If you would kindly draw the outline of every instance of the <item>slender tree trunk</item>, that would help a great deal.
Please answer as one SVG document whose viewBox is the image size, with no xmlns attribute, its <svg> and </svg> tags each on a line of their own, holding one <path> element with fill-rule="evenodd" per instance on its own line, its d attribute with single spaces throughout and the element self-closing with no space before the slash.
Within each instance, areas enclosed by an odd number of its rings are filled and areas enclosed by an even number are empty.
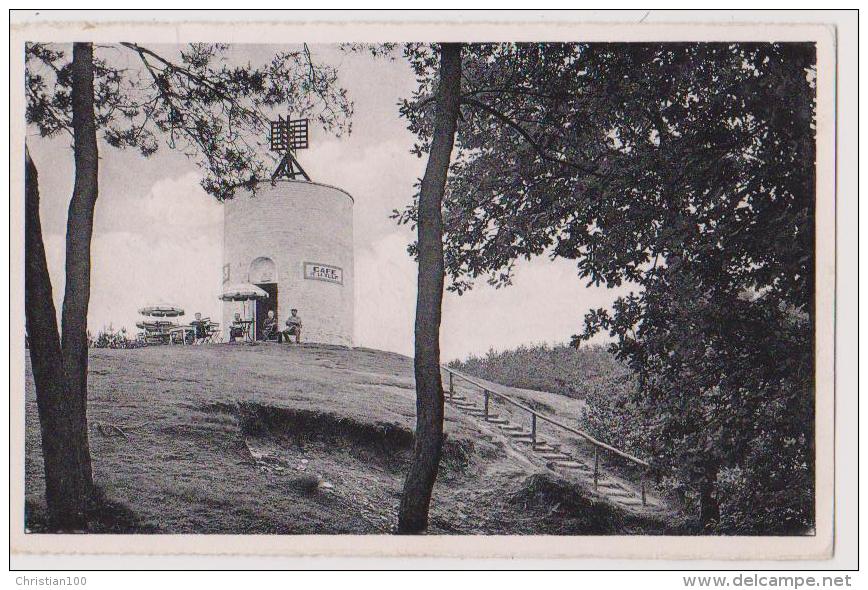
<svg viewBox="0 0 868 590">
<path fill-rule="evenodd" d="M 48 509 L 49 524 L 52 529 L 69 530 L 86 528 L 85 511 L 88 485 L 84 479 L 78 455 L 68 442 L 75 438 L 74 412 L 65 393 L 65 378 L 56 316 L 41 230 L 39 211 L 39 195 L 37 170 L 30 156 L 29 151 L 25 149 L 25 315 L 30 346 L 29 350 L 37 397 L 46 484 L 46 502 Z"/>
<path fill-rule="evenodd" d="M 442 44 L 440 50 L 440 67 L 434 130 L 427 166 L 422 182 L 419 200 L 418 241 L 418 285 L 415 330 L 415 351 L 414 364 L 417 396 L 414 456 L 404 486 L 399 513 L 398 532 L 403 535 L 426 531 L 432 490 L 437 476 L 443 440 L 444 404 L 440 368 L 440 354 L 439 345 L 444 273 L 442 234 L 442 203 L 459 113 L 461 70 L 461 44 Z"/>
<path fill-rule="evenodd" d="M 91 43 L 74 43 L 73 48 L 71 100 L 75 171 L 74 188 L 68 211 L 66 245 L 66 276 L 61 333 L 59 338 L 41 231 L 37 172 L 28 152 L 26 156 L 25 307 L 40 421 L 46 481 L 46 500 L 51 528 L 59 530 L 86 529 L 86 511 L 93 492 L 93 483 L 86 410 L 87 396 L 87 317 L 90 294 L 90 254 L 94 209 L 98 192 L 98 156 L 94 110 L 94 80 L 93 49 Z"/>
<path fill-rule="evenodd" d="M 62 352 L 68 394 L 73 408 L 75 430 L 71 442 L 79 456 L 79 461 L 85 482 L 92 487 L 92 475 L 86 414 L 88 362 L 87 321 L 90 293 L 91 246 L 94 211 L 98 193 L 98 153 L 94 109 L 94 81 L 93 48 L 91 43 L 75 43 L 73 47 L 71 100 L 75 171 L 74 188 L 68 211 L 66 245 L 66 276 L 62 318 Z"/>
<path fill-rule="evenodd" d="M 708 530 L 713 528 L 720 522 L 720 513 L 719 500 L 717 494 L 717 479 L 719 468 L 715 465 L 708 465 L 706 469 L 705 475 L 700 485 L 700 525 L 703 530 Z"/>
</svg>

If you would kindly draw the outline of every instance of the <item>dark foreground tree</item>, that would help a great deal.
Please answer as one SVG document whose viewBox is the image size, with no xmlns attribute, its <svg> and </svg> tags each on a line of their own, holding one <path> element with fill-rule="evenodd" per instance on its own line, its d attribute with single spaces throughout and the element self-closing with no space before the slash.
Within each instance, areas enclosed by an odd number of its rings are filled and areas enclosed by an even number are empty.
<svg viewBox="0 0 868 590">
<path fill-rule="evenodd" d="M 723 489 L 740 479 L 738 497 L 755 502 L 766 522 L 784 514 L 789 532 L 811 526 L 813 505 L 813 365 L 815 54 L 812 44 L 479 44 L 465 48 L 456 156 L 451 167 L 444 204 L 445 263 L 453 291 L 463 292 L 482 276 L 495 286 L 509 285 L 515 260 L 544 254 L 576 260 L 579 275 L 595 285 L 635 285 L 635 293 L 618 299 L 611 310 L 595 310 L 587 316 L 584 339 L 602 330 L 614 337 L 613 351 L 636 372 L 638 386 L 627 404 L 633 408 L 632 422 L 646 426 L 643 449 L 660 469 L 676 478 L 697 501 L 700 525 L 711 530 L 730 517 L 721 513 Z M 432 96 L 437 75 L 430 59 L 423 55 L 412 60 L 421 88 L 401 109 L 426 150 L 432 134 Z M 421 210 L 415 202 L 396 216 L 403 223 L 421 223 Z M 762 473 L 776 455 L 786 458 L 771 475 Z"/>
<path fill-rule="evenodd" d="M 439 466 L 443 440 L 444 402 L 441 377 L 439 344 L 444 273 L 441 209 L 457 124 L 461 83 L 461 45 L 444 43 L 439 46 L 439 63 L 433 129 L 427 165 L 419 192 L 418 253 L 418 282 L 416 311 L 414 367 L 417 396 L 414 455 L 405 482 L 400 507 L 398 526 L 398 533 L 419 533 L 427 529 L 430 501 Z"/>
<path fill-rule="evenodd" d="M 60 529 L 80 529 L 86 527 L 85 500 L 89 495 L 92 484 L 87 446 L 87 433 L 78 417 L 74 395 L 67 390 L 55 308 L 42 237 L 39 213 L 39 195 L 37 170 L 27 150 L 25 156 L 25 311 L 30 350 L 40 351 L 30 356 L 36 389 L 46 478 L 46 500 L 54 527 Z"/>
<path fill-rule="evenodd" d="M 336 69 L 314 63 L 307 47 L 278 54 L 264 67 L 228 65 L 225 55 L 229 49 L 226 45 L 193 44 L 170 57 L 131 42 L 101 48 L 108 58 L 96 57 L 91 43 L 74 43 L 71 62 L 63 49 L 43 44 L 28 44 L 26 51 L 26 119 L 46 138 L 68 132 L 72 138 L 75 169 L 74 187 L 67 218 L 66 253 L 66 281 L 59 335 L 41 232 L 37 170 L 28 153 L 25 159 L 25 309 L 40 421 L 46 481 L 46 499 L 50 528 L 57 530 L 85 529 L 87 511 L 94 489 L 88 440 L 87 409 L 87 319 L 90 294 L 91 242 L 98 191 L 99 129 L 106 144 L 118 148 L 136 148 L 145 157 L 157 151 L 161 135 L 170 147 L 195 160 L 204 174 L 203 188 L 219 200 L 230 199 L 240 187 L 254 190 L 257 182 L 268 178 L 269 167 L 262 146 L 271 108 L 287 108 L 295 115 L 313 117 L 324 129 L 339 134 L 346 128 L 353 109 L 344 90 L 338 86 Z"/>
</svg>

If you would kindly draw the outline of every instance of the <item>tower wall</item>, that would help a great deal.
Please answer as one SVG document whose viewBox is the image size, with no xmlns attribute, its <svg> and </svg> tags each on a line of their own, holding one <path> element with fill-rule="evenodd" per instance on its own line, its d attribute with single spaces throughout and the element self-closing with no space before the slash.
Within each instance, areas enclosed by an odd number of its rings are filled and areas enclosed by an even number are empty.
<svg viewBox="0 0 868 590">
<path fill-rule="evenodd" d="M 353 202 L 351 195 L 340 189 L 316 183 L 290 180 L 259 183 L 254 196 L 248 191 L 239 191 L 234 198 L 224 203 L 224 237 L 223 284 L 273 282 L 277 284 L 277 313 L 279 324 L 283 330 L 291 308 L 297 308 L 303 322 L 302 341 L 352 346 L 354 318 Z M 243 311 L 242 303 L 226 302 L 224 306 L 223 324 L 227 329 L 236 311 Z M 253 304 L 247 303 L 248 311 Z"/>
</svg>

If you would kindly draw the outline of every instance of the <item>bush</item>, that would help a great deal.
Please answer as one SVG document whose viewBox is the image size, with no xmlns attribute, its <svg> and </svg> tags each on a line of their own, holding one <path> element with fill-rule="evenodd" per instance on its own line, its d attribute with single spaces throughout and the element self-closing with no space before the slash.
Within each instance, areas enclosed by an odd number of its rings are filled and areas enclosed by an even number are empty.
<svg viewBox="0 0 868 590">
<path fill-rule="evenodd" d="M 450 362 L 450 367 L 473 376 L 493 381 L 507 386 L 545 391 L 575 398 L 582 399 L 600 383 L 606 382 L 613 377 L 629 378 L 629 371 L 601 346 L 587 346 L 580 349 L 565 345 L 550 346 L 546 344 L 538 344 L 505 351 L 489 351 L 484 357 L 470 356 L 466 360 Z"/>
<path fill-rule="evenodd" d="M 101 348 L 124 349 L 141 347 L 143 344 L 135 338 L 130 338 L 125 328 L 115 331 L 110 327 L 102 329 L 94 338 L 88 331 L 88 341 L 91 348 Z"/>
<path fill-rule="evenodd" d="M 782 381 L 767 384 L 759 397 L 765 402 L 753 413 L 754 430 L 742 432 L 729 432 L 729 436 L 748 447 L 739 462 L 721 465 L 715 486 L 720 508 L 720 521 L 704 532 L 698 523 L 700 492 L 689 474 L 690 459 L 673 455 L 673 442 L 667 439 L 666 428 L 672 419 L 664 404 L 643 394 L 637 376 L 603 347 L 597 346 L 581 347 L 534 345 L 501 352 L 490 351 L 487 355 L 450 363 L 451 367 L 475 376 L 511 386 L 547 391 L 583 399 L 585 403 L 580 418 L 581 427 L 599 440 L 650 461 L 656 467 L 655 480 L 657 489 L 672 500 L 692 523 L 686 527 L 698 532 L 737 535 L 788 535 L 809 533 L 814 525 L 814 450 L 812 442 L 813 396 L 811 372 L 785 371 Z M 803 319 L 791 312 L 786 314 L 782 326 L 774 332 L 774 339 L 790 351 L 797 348 L 786 343 L 793 337 L 786 322 L 796 335 L 804 332 Z M 729 407 L 714 408 L 715 415 L 723 417 L 735 411 Z M 711 399 L 716 399 L 719 394 L 719 385 L 704 392 Z M 707 453 L 696 449 L 690 456 L 698 461 Z M 677 398 L 685 393 L 677 389 L 671 395 Z"/>
</svg>

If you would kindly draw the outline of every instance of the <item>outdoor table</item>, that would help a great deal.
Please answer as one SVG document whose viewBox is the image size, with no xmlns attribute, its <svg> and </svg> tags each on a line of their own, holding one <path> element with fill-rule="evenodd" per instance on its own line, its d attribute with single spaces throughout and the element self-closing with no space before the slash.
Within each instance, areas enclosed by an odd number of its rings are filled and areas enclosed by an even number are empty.
<svg viewBox="0 0 868 590">
<path fill-rule="evenodd" d="M 180 333 L 181 337 L 181 344 L 186 346 L 186 333 L 190 332 L 195 336 L 195 328 L 190 325 L 180 325 L 169 330 L 169 339 L 171 344 L 175 344 L 175 335 Z"/>
</svg>

